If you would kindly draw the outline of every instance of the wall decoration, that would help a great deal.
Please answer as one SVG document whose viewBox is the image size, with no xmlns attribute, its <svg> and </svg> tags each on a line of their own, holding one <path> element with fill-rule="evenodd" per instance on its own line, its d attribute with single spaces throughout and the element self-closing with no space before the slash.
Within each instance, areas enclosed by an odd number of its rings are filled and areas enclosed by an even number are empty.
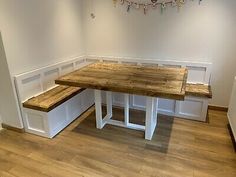
<svg viewBox="0 0 236 177">
<path fill-rule="evenodd" d="M 157 9 L 158 5 L 160 7 L 162 14 L 167 7 L 169 5 L 173 7 L 177 7 L 178 9 L 185 4 L 186 0 L 148 0 L 151 2 L 146 2 L 146 3 L 138 1 L 132 0 L 113 0 L 114 5 L 116 8 L 117 3 L 120 2 L 120 5 L 126 5 L 127 7 L 127 12 L 128 12 L 132 9 L 142 9 L 144 14 L 146 15 L 148 10 L 151 9 Z M 198 0 L 200 5 L 202 0 Z M 190 0 L 193 1 L 195 0 Z"/>
</svg>

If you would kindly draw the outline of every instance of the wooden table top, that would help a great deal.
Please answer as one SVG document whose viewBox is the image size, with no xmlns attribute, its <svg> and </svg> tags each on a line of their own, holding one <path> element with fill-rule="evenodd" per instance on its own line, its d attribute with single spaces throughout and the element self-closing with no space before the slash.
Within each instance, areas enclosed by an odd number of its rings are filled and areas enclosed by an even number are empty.
<svg viewBox="0 0 236 177">
<path fill-rule="evenodd" d="M 102 62 L 98 62 L 93 64 L 92 64 L 61 77 L 56 80 L 56 84 L 72 86 L 102 90 L 109 91 L 126 93 L 147 96 L 180 100 L 184 100 L 185 95 L 185 91 L 187 76 L 187 68 L 172 68 L 153 66 L 155 67 L 145 66 L 135 66 L 127 64 L 118 64 Z"/>
</svg>

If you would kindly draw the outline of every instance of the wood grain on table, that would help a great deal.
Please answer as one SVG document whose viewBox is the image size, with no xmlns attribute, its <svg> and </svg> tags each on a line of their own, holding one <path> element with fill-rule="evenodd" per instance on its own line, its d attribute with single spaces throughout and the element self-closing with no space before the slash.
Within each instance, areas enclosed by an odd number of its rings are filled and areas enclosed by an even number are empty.
<svg viewBox="0 0 236 177">
<path fill-rule="evenodd" d="M 61 77 L 55 81 L 56 84 L 72 86 L 102 90 L 109 91 L 126 93 L 147 96 L 172 99 L 184 100 L 185 95 L 185 91 L 187 76 L 187 68 L 171 68 L 155 66 L 156 67 L 144 66 L 137 66 L 126 64 L 120 64 L 101 62 L 97 62 L 80 69 Z"/>
</svg>

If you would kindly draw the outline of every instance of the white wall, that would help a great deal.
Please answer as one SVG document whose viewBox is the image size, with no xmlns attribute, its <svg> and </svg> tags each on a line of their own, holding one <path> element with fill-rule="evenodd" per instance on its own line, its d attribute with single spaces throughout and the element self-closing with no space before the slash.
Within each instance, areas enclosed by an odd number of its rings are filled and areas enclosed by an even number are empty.
<svg viewBox="0 0 236 177">
<path fill-rule="evenodd" d="M 18 107 L 13 90 L 14 90 L 13 87 L 11 80 L 10 71 L 9 73 L 8 65 L 6 59 L 5 53 L 2 41 L 1 32 L 0 34 L 0 124 L 1 124 L 3 120 L 3 124 L 4 123 L 11 126 L 21 128 L 23 127 L 22 121 L 23 120 L 19 119 L 19 111 Z M 0 128 L 1 130 L 1 125 Z"/>
<path fill-rule="evenodd" d="M 82 21 L 82 0 L 0 0 L 0 30 L 2 34 L 3 43 L 5 48 L 6 56 L 10 75 L 12 76 L 44 66 L 65 60 L 74 56 L 80 56 L 85 54 Z M 1 67 L 1 71 L 5 77 L 9 89 L 2 87 L 2 81 L 0 87 L 0 104 L 4 110 L 7 105 L 7 109 L 2 114 L 4 124 L 5 123 L 12 126 L 21 128 L 22 126 L 20 122 L 19 115 L 17 114 L 16 99 L 12 100 L 15 93 L 10 87 L 10 80 L 12 79 Z M 4 90 L 12 93 L 5 94 L 2 90 Z M 3 69 L 7 67 L 5 62 L 5 65 L 1 65 Z M 5 105 L 6 100 L 12 102 Z"/>
<path fill-rule="evenodd" d="M 2 33 L 5 48 L 10 71 L 14 75 L 63 60 L 66 58 L 85 54 L 84 52 L 82 24 L 82 11 L 81 0 L 0 0 L 0 29 Z"/>
<path fill-rule="evenodd" d="M 236 75 L 236 52 L 235 48 L 236 44 L 235 36 L 236 28 L 236 0 L 203 0 L 201 6 L 198 5 L 198 1 L 187 1 L 186 5 L 178 13 L 176 8 L 169 7 L 162 15 L 159 10 L 150 10 L 145 17 L 142 11 L 132 10 L 128 14 L 126 11 L 126 6 L 120 6 L 119 3 L 115 9 L 111 0 L 84 0 L 85 17 L 86 47 L 87 51 L 87 55 L 126 57 L 137 57 L 147 59 L 162 59 L 211 62 L 213 63 L 213 69 L 211 85 L 213 86 L 213 99 L 211 104 L 221 106 L 228 106 L 234 75 Z M 95 13 L 96 17 L 95 19 L 90 18 L 90 12 Z"/>
</svg>

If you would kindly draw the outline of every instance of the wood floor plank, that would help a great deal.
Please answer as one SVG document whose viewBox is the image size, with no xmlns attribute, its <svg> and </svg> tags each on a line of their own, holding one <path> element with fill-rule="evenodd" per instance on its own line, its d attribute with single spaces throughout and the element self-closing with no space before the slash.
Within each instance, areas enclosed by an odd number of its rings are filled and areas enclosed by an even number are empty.
<svg viewBox="0 0 236 177">
<path fill-rule="evenodd" d="M 209 123 L 196 122 L 162 115 L 158 115 L 158 124 L 151 142 L 144 139 L 144 132 L 126 129 L 109 125 L 107 125 L 101 130 L 96 129 L 94 107 L 93 107 L 89 110 L 53 139 L 47 139 L 25 133 L 19 133 L 8 130 L 1 131 L 0 136 L 0 177 L 72 177 L 76 176 L 95 177 L 111 177 L 115 176 L 140 177 L 236 177 L 236 156 L 227 128 L 227 113 L 209 110 Z M 135 111 L 131 110 L 131 122 L 143 124 L 144 122 L 145 113 L 141 111 Z M 114 114 L 113 118 L 119 120 L 123 119 L 123 109 L 114 108 Z"/>
</svg>

